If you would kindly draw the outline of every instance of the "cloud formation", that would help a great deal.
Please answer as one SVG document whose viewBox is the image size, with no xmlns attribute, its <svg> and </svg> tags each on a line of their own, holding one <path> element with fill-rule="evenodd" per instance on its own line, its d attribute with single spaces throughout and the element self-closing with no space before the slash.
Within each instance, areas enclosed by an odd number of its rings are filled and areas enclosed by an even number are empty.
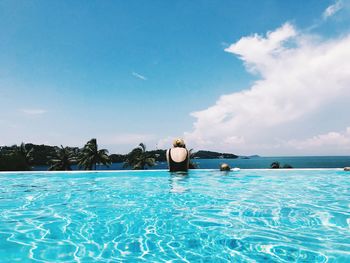
<svg viewBox="0 0 350 263">
<path fill-rule="evenodd" d="M 148 79 L 144 76 L 136 72 L 132 72 L 132 75 L 137 78 L 142 80 L 146 80 Z"/>
<path fill-rule="evenodd" d="M 326 19 L 332 16 L 336 13 L 341 9 L 343 8 L 343 2 L 341 0 L 337 0 L 333 5 L 331 5 L 328 7 L 326 9 L 323 13 L 322 17 L 324 18 L 322 19 Z"/>
<path fill-rule="evenodd" d="M 322 149 L 326 147 L 328 151 L 328 155 L 332 150 L 330 149 L 337 149 L 344 150 L 344 154 L 345 153 L 350 151 L 350 127 L 347 127 L 345 131 L 337 132 L 332 131 L 325 134 L 317 135 L 307 139 L 303 140 L 291 140 L 287 142 L 288 146 L 293 147 L 299 150 L 306 150 L 312 148 L 317 148 Z"/>
<path fill-rule="evenodd" d="M 20 111 L 26 115 L 40 115 L 46 113 L 47 111 L 43 109 L 21 109 Z"/>
<path fill-rule="evenodd" d="M 308 136 L 307 123 L 315 122 L 320 119 L 324 107 L 336 108 L 339 101 L 345 98 L 350 98 L 350 51 L 350 35 L 332 40 L 321 40 L 320 37 L 304 34 L 296 29 L 293 25 L 287 23 L 263 36 L 256 34 L 242 38 L 228 47 L 225 51 L 234 55 L 241 59 L 248 71 L 259 76 L 259 80 L 255 81 L 252 86 L 245 90 L 221 96 L 214 105 L 204 110 L 191 113 L 196 119 L 192 132 L 185 133 L 185 137 L 197 148 L 206 148 L 231 151 L 238 153 L 283 154 L 286 150 L 284 141 L 291 141 L 297 137 Z M 344 120 L 343 126 L 347 127 L 350 123 Z"/>
</svg>

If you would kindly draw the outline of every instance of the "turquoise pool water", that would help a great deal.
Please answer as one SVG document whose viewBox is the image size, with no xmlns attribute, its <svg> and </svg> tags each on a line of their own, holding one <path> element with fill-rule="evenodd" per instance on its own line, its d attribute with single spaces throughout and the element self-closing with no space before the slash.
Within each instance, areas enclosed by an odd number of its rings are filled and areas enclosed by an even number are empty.
<svg viewBox="0 0 350 263">
<path fill-rule="evenodd" d="M 350 262 L 350 173 L 339 170 L 246 170 L 227 173 L 210 170 L 195 170 L 186 175 L 171 174 L 165 171 L 132 172 L 128 171 L 88 173 L 0 173 L 0 262 L 188 262 Z"/>
</svg>

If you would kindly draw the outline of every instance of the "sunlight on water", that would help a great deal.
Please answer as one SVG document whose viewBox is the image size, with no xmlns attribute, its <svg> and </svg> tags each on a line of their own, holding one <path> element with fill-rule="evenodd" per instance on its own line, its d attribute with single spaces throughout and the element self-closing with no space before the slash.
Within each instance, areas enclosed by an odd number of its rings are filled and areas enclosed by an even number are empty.
<svg viewBox="0 0 350 263">
<path fill-rule="evenodd" d="M 1 262 L 32 262 L 114 262 L 118 261 L 209 262 L 350 262 L 350 173 L 337 170 L 322 170 L 306 171 L 298 170 L 248 171 L 244 170 L 228 173 L 214 171 L 196 170 L 186 176 L 173 174 L 163 171 L 134 172 L 64 173 L 0 174 L 0 248 Z"/>
</svg>

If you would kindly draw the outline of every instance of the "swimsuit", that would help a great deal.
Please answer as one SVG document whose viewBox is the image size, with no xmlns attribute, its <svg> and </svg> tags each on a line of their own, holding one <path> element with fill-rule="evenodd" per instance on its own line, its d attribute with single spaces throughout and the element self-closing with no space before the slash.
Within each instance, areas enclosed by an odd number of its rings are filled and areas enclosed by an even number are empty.
<svg viewBox="0 0 350 263">
<path fill-rule="evenodd" d="M 171 148 L 169 151 L 169 168 L 170 172 L 183 171 L 187 171 L 188 169 L 188 152 L 186 148 L 186 150 L 187 154 L 185 160 L 184 160 L 181 162 L 176 162 L 172 159 L 171 154 Z"/>
</svg>

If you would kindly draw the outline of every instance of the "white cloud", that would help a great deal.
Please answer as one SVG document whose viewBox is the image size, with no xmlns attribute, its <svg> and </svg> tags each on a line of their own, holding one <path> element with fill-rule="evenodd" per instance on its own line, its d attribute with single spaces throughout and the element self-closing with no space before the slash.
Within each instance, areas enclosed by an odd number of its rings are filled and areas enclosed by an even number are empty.
<svg viewBox="0 0 350 263">
<path fill-rule="evenodd" d="M 323 13 L 323 18 L 326 19 L 332 16 L 336 13 L 341 9 L 343 8 L 343 2 L 341 0 L 337 0 L 333 5 L 328 6 L 324 12 Z"/>
<path fill-rule="evenodd" d="M 148 79 L 144 76 L 136 72 L 132 72 L 132 74 L 133 76 L 142 80 L 146 80 Z"/>
<path fill-rule="evenodd" d="M 38 115 L 45 114 L 47 111 L 43 109 L 21 109 L 20 111 L 25 114 L 28 115 Z"/>
<path fill-rule="evenodd" d="M 347 127 L 345 131 L 337 132 L 333 131 L 325 134 L 317 135 L 307 139 L 302 140 L 298 140 L 294 139 L 286 142 L 287 146 L 295 148 L 299 150 L 307 151 L 309 149 L 320 149 L 322 150 L 326 148 L 328 153 L 333 152 L 336 150 L 340 151 L 344 150 L 344 154 L 345 153 L 350 151 L 350 127 Z"/>
<path fill-rule="evenodd" d="M 284 146 L 281 141 L 296 139 L 292 136 L 307 136 L 310 132 L 307 128 L 309 123 L 319 119 L 325 107 L 336 109 L 344 98 L 350 98 L 350 36 L 329 40 L 321 40 L 317 37 L 304 34 L 296 29 L 293 25 L 286 23 L 281 27 L 263 36 L 257 34 L 242 38 L 224 50 L 239 57 L 244 63 L 248 71 L 259 75 L 260 79 L 254 82 L 251 87 L 243 91 L 221 96 L 214 105 L 204 110 L 190 114 L 196 118 L 193 131 L 185 133 L 186 138 L 197 148 L 207 148 L 230 151 L 238 153 L 284 154 L 280 151 Z M 344 120 L 342 124 L 346 127 L 349 123 Z"/>
<path fill-rule="evenodd" d="M 252 36 L 246 37 L 241 38 L 237 43 L 231 45 L 224 50 L 227 52 L 232 53 L 237 55 L 245 62 L 248 69 L 253 72 L 259 71 L 263 73 L 265 67 L 269 67 L 270 63 L 272 63 L 275 59 L 277 57 L 283 53 L 286 49 L 283 45 L 286 41 L 291 39 L 297 35 L 296 31 L 292 25 L 287 23 L 280 28 L 274 31 L 266 33 L 266 38 L 257 34 Z"/>
<path fill-rule="evenodd" d="M 170 148 L 174 139 L 178 137 L 174 137 L 168 136 L 168 137 L 160 139 L 157 143 L 157 148 L 161 149 L 165 149 Z"/>
</svg>

